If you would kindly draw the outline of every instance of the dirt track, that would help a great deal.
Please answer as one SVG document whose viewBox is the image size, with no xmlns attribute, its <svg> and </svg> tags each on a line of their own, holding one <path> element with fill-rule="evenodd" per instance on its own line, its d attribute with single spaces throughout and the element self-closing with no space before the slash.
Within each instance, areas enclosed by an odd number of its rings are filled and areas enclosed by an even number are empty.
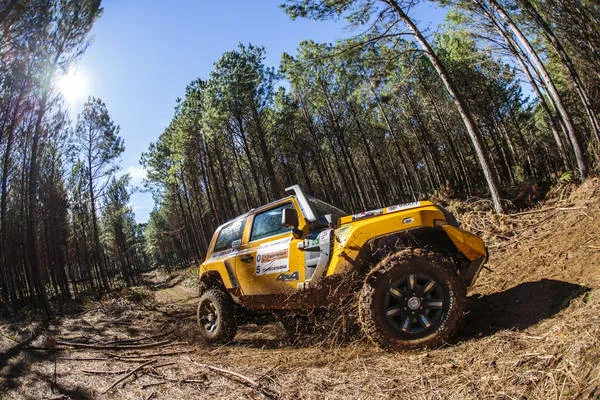
<svg viewBox="0 0 600 400">
<path fill-rule="evenodd" d="M 499 218 L 475 214 L 465 216 L 464 223 L 476 231 L 483 225 L 492 226 L 486 238 L 491 250 L 489 263 L 469 297 L 469 311 L 457 340 L 440 349 L 388 354 L 363 339 L 341 344 L 303 342 L 290 345 L 278 325 L 242 327 L 233 344 L 219 348 L 203 345 L 193 327 L 194 296 L 196 292 L 184 275 L 152 275 L 153 287 L 125 292 L 90 305 L 85 313 L 59 319 L 47 332 L 21 322 L 0 322 L 0 399 L 70 399 L 273 398 L 576 398 L 600 398 L 600 183 L 596 180 L 588 182 L 571 197 L 559 203 L 546 203 L 542 211 L 510 218 Z M 63 342 L 87 343 L 93 346 L 130 346 L 110 349 L 75 348 Z M 150 363 L 104 393 L 114 382 L 145 362 Z"/>
</svg>

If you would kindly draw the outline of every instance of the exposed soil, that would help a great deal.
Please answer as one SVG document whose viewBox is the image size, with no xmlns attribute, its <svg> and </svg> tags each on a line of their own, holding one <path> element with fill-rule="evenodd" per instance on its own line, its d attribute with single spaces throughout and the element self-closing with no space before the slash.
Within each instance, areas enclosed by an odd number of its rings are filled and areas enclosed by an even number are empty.
<svg viewBox="0 0 600 400">
<path fill-rule="evenodd" d="M 301 343 L 289 341 L 278 324 L 243 326 L 232 344 L 218 348 L 204 344 L 194 328 L 194 315 L 197 292 L 190 274 L 155 272 L 147 276 L 148 284 L 84 305 L 82 314 L 59 317 L 46 330 L 33 321 L 36 316 L 28 316 L 27 321 L 0 321 L 0 399 L 89 399 L 268 398 L 296 399 L 301 398 L 458 398 L 462 399 L 501 398 L 600 398 L 600 180 L 589 180 L 571 194 L 564 192 L 540 205 L 533 213 L 500 217 L 484 212 L 467 212 L 460 219 L 467 228 L 485 237 L 490 249 L 490 260 L 469 296 L 469 309 L 458 337 L 442 348 L 389 354 L 362 338 L 335 342 L 307 336 Z M 106 348 L 76 347 L 67 343 L 77 343 Z"/>
</svg>

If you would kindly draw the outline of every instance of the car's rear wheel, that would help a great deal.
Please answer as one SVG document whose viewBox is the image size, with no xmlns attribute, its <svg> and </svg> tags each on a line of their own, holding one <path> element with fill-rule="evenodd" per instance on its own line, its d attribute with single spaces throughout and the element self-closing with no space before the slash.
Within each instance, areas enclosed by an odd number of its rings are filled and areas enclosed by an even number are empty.
<svg viewBox="0 0 600 400">
<path fill-rule="evenodd" d="M 367 336 L 382 347 L 395 350 L 427 346 L 434 347 L 443 344 L 456 330 L 464 312 L 466 301 L 466 288 L 463 282 L 456 274 L 454 264 L 448 259 L 437 253 L 419 249 L 406 249 L 386 257 L 368 276 L 361 292 L 359 304 L 359 318 L 363 329 Z"/>
<path fill-rule="evenodd" d="M 197 324 L 201 334 L 207 341 L 214 343 L 226 343 L 232 341 L 237 331 L 237 323 L 235 318 L 233 301 L 229 295 L 220 289 L 213 288 L 204 292 L 201 296 L 198 304 L 197 313 Z"/>
</svg>

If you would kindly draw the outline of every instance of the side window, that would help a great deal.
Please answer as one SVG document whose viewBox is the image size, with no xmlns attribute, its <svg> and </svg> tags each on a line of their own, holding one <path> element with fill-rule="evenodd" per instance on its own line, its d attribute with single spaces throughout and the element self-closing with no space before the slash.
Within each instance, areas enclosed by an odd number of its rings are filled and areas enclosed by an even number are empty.
<svg viewBox="0 0 600 400">
<path fill-rule="evenodd" d="M 232 247 L 232 242 L 236 240 L 240 240 L 242 237 L 245 219 L 246 218 L 242 218 L 237 220 L 233 221 L 226 225 L 221 229 L 216 241 L 213 252 L 216 252 L 228 249 Z"/>
<path fill-rule="evenodd" d="M 258 214 L 254 217 L 253 222 L 250 241 L 252 241 L 292 231 L 290 227 L 286 227 L 281 225 L 282 215 L 282 210 L 288 208 L 293 208 L 293 204 L 289 203 L 284 205 Z"/>
</svg>

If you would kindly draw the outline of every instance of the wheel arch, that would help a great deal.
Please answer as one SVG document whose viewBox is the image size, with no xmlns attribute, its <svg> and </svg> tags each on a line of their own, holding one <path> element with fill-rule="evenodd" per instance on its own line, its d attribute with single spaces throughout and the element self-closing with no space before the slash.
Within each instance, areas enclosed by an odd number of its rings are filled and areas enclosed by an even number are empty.
<svg viewBox="0 0 600 400">
<path fill-rule="evenodd" d="M 203 273 L 200 277 L 200 293 L 210 289 L 215 288 L 220 289 L 225 292 L 227 291 L 224 281 L 219 272 L 214 270 L 210 270 Z"/>
<path fill-rule="evenodd" d="M 359 302 L 359 317 L 363 330 L 370 339 L 384 348 L 395 350 L 407 349 L 425 346 L 437 346 L 443 343 L 455 333 L 466 307 L 466 286 L 461 278 L 453 272 L 452 261 L 437 252 L 420 248 L 406 248 L 390 254 L 368 273 L 361 290 Z M 413 337 L 403 337 L 398 327 L 386 321 L 389 309 L 385 311 L 384 294 L 400 274 L 416 274 L 424 270 L 428 280 L 435 280 L 438 285 L 442 284 L 446 287 L 443 302 L 435 307 L 445 307 L 432 329 L 428 332 L 430 320 L 426 318 L 423 327 L 425 331 L 416 331 Z M 423 302 L 425 295 L 419 294 L 418 290 L 406 296 L 420 297 Z M 424 265 L 414 265 L 412 261 L 413 257 L 419 258 Z M 410 321 L 417 323 L 409 315 L 403 322 Z M 411 314 L 419 313 L 417 303 Z M 406 330 L 410 325 L 403 325 L 402 331 Z M 404 310 L 412 306 L 404 304 Z M 405 297 L 399 301 L 408 301 Z M 404 311 L 405 315 L 411 311 Z"/>
<path fill-rule="evenodd" d="M 468 262 L 445 232 L 431 227 L 421 227 L 418 228 L 400 231 L 373 238 L 366 242 L 359 254 L 358 262 L 359 269 L 367 272 L 371 269 L 387 256 L 403 249 L 414 248 L 420 248 L 438 253 L 453 260 L 457 264 L 457 271 L 466 260 Z"/>
</svg>

